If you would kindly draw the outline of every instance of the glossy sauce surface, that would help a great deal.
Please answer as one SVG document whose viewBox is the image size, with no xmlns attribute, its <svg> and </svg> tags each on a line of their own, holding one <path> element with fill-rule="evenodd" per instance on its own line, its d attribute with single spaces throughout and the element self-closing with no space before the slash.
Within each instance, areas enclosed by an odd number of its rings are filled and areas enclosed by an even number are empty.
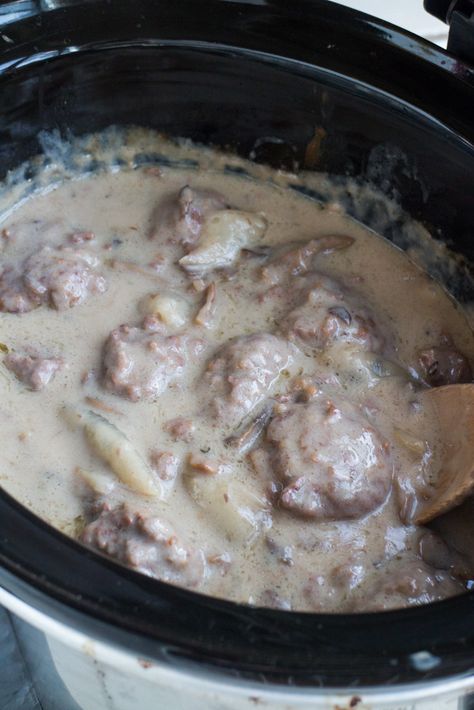
<svg viewBox="0 0 474 710">
<path fill-rule="evenodd" d="M 350 218 L 336 201 L 323 205 L 273 180 L 269 171 L 251 178 L 225 172 L 221 156 L 207 152 L 201 168 L 166 167 L 113 171 L 64 182 L 23 202 L 3 220 L 0 290 L 1 373 L 1 485 L 54 526 L 143 573 L 208 594 L 263 606 L 312 611 L 362 611 L 424 603 L 462 592 L 468 572 L 462 556 L 434 533 L 409 523 L 418 499 L 435 481 L 440 458 L 435 415 L 422 400 L 424 387 L 469 379 L 474 339 L 461 308 L 403 253 Z M 449 362 L 440 373 L 440 353 Z"/>
</svg>

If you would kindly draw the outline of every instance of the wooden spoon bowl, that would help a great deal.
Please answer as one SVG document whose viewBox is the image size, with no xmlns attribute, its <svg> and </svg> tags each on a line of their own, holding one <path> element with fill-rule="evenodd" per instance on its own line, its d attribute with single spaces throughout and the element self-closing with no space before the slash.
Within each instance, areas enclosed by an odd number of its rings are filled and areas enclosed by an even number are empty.
<svg viewBox="0 0 474 710">
<path fill-rule="evenodd" d="M 429 401 L 436 410 L 439 419 L 440 433 L 444 447 L 443 457 L 436 485 L 432 497 L 420 503 L 414 519 L 416 524 L 425 524 L 455 507 L 474 491 L 474 384 L 455 384 L 435 388 L 425 391 L 422 396 L 425 401 Z"/>
</svg>

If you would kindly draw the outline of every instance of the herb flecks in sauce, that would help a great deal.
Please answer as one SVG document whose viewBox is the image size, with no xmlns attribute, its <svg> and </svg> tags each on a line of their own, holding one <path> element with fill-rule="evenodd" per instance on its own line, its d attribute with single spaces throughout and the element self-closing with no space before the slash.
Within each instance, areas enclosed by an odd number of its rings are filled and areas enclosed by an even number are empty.
<svg viewBox="0 0 474 710">
<path fill-rule="evenodd" d="M 60 153 L 69 158 L 60 169 L 54 141 L 46 144 L 50 162 L 35 171 L 37 192 L 17 205 L 24 183 L 13 178 L 0 194 L 4 210 L 0 308 L 3 395 L 0 411 L 3 438 L 0 462 L 3 486 L 44 518 L 103 553 L 146 574 L 216 596 L 286 609 L 338 612 L 376 609 L 418 604 L 459 593 L 465 588 L 456 571 L 467 567 L 436 535 L 409 523 L 418 498 L 435 480 L 439 456 L 435 414 L 421 406 L 417 394 L 426 386 L 470 377 L 474 340 L 463 313 L 444 291 L 397 249 L 350 218 L 337 203 L 342 190 L 319 177 L 296 178 L 183 142 L 173 143 L 140 130 L 120 142 L 112 131 L 95 140 L 101 172 L 91 173 L 91 137 Z M 308 194 L 326 197 L 328 204 L 313 201 Z M 41 191 L 55 177 L 55 189 Z"/>
</svg>

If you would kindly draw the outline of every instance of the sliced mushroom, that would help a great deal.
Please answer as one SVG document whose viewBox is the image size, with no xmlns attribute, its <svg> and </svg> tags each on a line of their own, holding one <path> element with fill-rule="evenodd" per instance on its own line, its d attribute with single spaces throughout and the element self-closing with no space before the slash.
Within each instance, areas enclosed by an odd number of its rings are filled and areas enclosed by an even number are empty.
<svg viewBox="0 0 474 710">
<path fill-rule="evenodd" d="M 313 263 L 316 256 L 320 254 L 329 254 L 335 251 L 347 249 L 354 243 L 354 238 L 343 235 L 323 235 L 302 243 L 294 243 L 279 250 L 273 260 L 269 263 L 262 267 L 261 273 L 263 278 L 268 282 L 274 284 L 279 283 L 289 276 L 293 276 L 305 274 L 313 268 Z"/>
<path fill-rule="evenodd" d="M 266 220 L 261 216 L 250 212 L 229 209 L 216 212 L 206 219 L 199 239 L 198 246 L 190 253 L 179 260 L 180 266 L 188 272 L 195 273 L 231 266 L 238 258 L 242 249 L 256 244 L 263 235 L 267 226 Z"/>
<path fill-rule="evenodd" d="M 229 446 L 234 447 L 241 453 L 245 453 L 254 445 L 270 419 L 272 412 L 272 404 L 267 404 L 262 411 L 247 424 L 238 431 L 230 436 L 225 440 L 225 444 Z"/>
</svg>

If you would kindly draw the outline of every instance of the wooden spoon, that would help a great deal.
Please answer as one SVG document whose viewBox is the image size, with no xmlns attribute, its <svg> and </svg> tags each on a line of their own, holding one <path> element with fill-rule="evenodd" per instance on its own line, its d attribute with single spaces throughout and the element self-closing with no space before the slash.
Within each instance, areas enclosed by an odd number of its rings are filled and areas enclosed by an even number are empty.
<svg viewBox="0 0 474 710">
<path fill-rule="evenodd" d="M 423 398 L 432 403 L 438 414 L 441 438 L 444 445 L 444 452 L 437 483 L 432 496 L 421 503 L 414 517 L 415 524 L 424 524 L 457 506 L 470 494 L 474 491 L 474 384 L 454 384 L 431 389 L 423 392 Z"/>
</svg>

